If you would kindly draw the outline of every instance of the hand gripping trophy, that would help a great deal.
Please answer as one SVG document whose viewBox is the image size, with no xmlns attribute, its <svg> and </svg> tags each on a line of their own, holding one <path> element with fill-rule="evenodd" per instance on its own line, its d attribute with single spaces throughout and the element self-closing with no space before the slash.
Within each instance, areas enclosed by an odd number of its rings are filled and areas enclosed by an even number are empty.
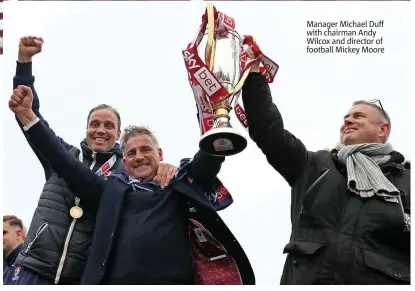
<svg viewBox="0 0 415 291">
<path fill-rule="evenodd" d="M 202 23 L 194 40 L 182 52 L 189 77 L 189 81 L 192 88 L 197 105 L 201 132 L 200 149 L 211 155 L 218 156 L 228 156 L 236 154 L 244 150 L 247 145 L 247 139 L 231 127 L 229 113 L 234 103 L 235 114 L 245 128 L 248 126 L 244 110 L 237 102 L 244 82 L 250 71 L 251 64 L 259 60 L 262 65 L 261 70 L 265 75 L 268 83 L 272 82 L 278 70 L 278 65 L 263 54 L 256 44 L 252 36 L 245 36 L 241 37 L 235 29 L 235 23 L 234 19 L 216 10 L 212 4 L 208 2 L 206 11 L 202 18 Z M 247 58 L 246 51 L 251 48 L 255 58 Z"/>
</svg>

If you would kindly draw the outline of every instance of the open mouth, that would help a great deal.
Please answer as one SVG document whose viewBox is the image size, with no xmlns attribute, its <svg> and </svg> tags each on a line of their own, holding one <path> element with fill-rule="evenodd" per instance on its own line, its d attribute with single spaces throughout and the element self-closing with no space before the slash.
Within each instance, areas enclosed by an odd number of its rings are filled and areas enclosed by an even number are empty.
<svg viewBox="0 0 415 291">
<path fill-rule="evenodd" d="M 349 133 L 353 131 L 356 131 L 358 129 L 354 128 L 349 128 L 345 130 L 344 133 L 345 134 Z"/>
<path fill-rule="evenodd" d="M 107 141 L 107 139 L 98 137 L 93 139 L 95 140 L 93 141 L 98 142 L 102 142 L 102 143 Z"/>
<path fill-rule="evenodd" d="M 142 168 L 148 166 L 148 164 L 141 164 L 143 165 L 134 166 L 134 169 L 137 169 Z"/>
</svg>

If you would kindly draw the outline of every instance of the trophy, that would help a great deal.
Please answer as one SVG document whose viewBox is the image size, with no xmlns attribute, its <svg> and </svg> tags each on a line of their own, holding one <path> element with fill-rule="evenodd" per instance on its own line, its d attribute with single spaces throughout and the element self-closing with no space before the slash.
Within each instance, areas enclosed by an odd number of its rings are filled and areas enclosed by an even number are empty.
<svg viewBox="0 0 415 291">
<path fill-rule="evenodd" d="M 228 156 L 238 154 L 247 147 L 247 139 L 230 125 L 230 111 L 235 107 L 235 115 L 245 128 L 249 126 L 242 106 L 237 102 L 242 87 L 250 71 L 251 66 L 254 61 L 259 61 L 263 66 L 259 71 L 265 74 L 267 82 L 272 83 L 278 69 L 278 65 L 263 54 L 255 42 L 252 36 L 241 36 L 235 29 L 235 23 L 234 19 L 216 10 L 212 4 L 208 2 L 206 11 L 202 18 L 202 23 L 195 38 L 182 53 L 188 73 L 189 81 L 193 91 L 198 110 L 198 114 L 201 130 L 200 149 L 211 155 L 218 156 Z M 247 48 L 251 48 L 255 58 L 248 60 L 246 54 Z"/>
<path fill-rule="evenodd" d="M 244 150 L 247 145 L 247 139 L 231 127 L 229 114 L 232 108 L 232 103 L 236 98 L 250 70 L 249 66 L 244 73 L 241 67 L 241 58 L 243 50 L 242 38 L 234 29 L 234 23 L 233 19 L 215 10 L 212 4 L 208 3 L 201 28 L 196 39 L 183 53 L 194 93 L 199 109 L 200 118 L 206 117 L 205 122 L 201 121 L 202 133 L 199 145 L 200 149 L 211 155 L 218 156 L 228 156 L 236 154 Z M 201 60 L 201 55 L 205 61 L 205 65 Z"/>
</svg>

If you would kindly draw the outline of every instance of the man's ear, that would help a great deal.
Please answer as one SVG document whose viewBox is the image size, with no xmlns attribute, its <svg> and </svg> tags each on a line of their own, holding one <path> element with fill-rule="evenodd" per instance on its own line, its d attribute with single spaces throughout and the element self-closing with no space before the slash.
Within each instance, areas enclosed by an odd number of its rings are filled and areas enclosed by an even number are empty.
<svg viewBox="0 0 415 291">
<path fill-rule="evenodd" d="M 23 235 L 23 231 L 21 229 L 17 229 L 19 230 L 16 230 L 16 234 L 19 239 L 22 239 Z"/>
<path fill-rule="evenodd" d="M 160 162 L 164 160 L 163 156 L 163 152 L 161 148 L 159 148 L 158 151 L 159 158 Z"/>
<path fill-rule="evenodd" d="M 388 139 L 390 134 L 391 129 L 391 125 L 387 123 L 381 125 L 381 129 L 379 133 L 378 137 L 384 140 L 385 143 Z"/>
</svg>

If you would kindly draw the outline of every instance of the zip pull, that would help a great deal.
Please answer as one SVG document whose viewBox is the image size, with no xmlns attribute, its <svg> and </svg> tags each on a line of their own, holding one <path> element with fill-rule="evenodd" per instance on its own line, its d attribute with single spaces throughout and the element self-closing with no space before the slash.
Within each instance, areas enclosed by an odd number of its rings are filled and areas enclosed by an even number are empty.
<svg viewBox="0 0 415 291">
<path fill-rule="evenodd" d="M 411 220 L 410 215 L 409 215 L 405 213 L 404 215 L 405 223 L 405 227 L 404 232 L 410 232 L 411 228 Z"/>
<path fill-rule="evenodd" d="M 93 151 L 91 157 L 93 160 L 95 158 L 96 154 L 97 153 Z"/>
<path fill-rule="evenodd" d="M 34 238 L 28 245 L 26 249 L 25 248 L 25 253 L 27 253 L 30 249 L 32 245 L 40 234 L 45 230 L 48 225 L 48 223 L 43 223 L 38 229 Z"/>
<path fill-rule="evenodd" d="M 25 251 L 26 254 L 30 249 L 32 245 L 33 241 L 29 243 Z"/>
<path fill-rule="evenodd" d="M 400 193 L 399 194 L 397 198 L 398 198 L 398 202 L 400 206 L 401 211 L 403 216 L 403 219 L 405 227 L 403 232 L 410 232 L 410 226 L 411 222 L 410 215 L 405 212 L 401 196 L 403 194 L 404 197 L 406 197 L 406 194 L 404 190 L 398 189 Z"/>
</svg>

